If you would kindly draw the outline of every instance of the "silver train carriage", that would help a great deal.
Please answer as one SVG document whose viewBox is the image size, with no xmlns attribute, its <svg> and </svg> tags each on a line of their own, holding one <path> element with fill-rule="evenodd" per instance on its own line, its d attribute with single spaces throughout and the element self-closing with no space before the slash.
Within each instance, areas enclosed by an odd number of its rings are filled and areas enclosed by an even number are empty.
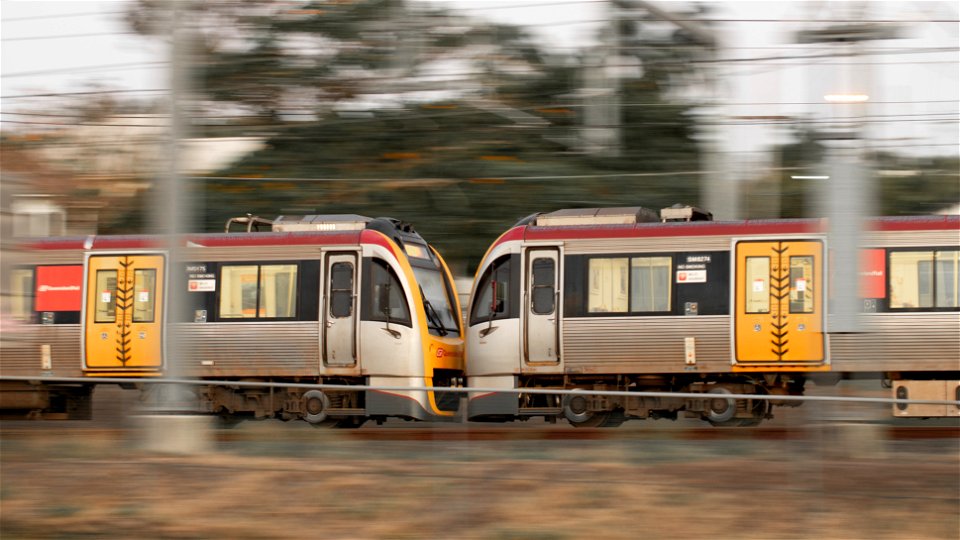
<svg viewBox="0 0 960 540">
<path fill-rule="evenodd" d="M 348 215 L 278 217 L 270 232 L 188 235 L 173 252 L 181 260 L 174 260 L 163 238 L 154 236 L 98 236 L 39 240 L 28 246 L 10 273 L 13 294 L 0 365 L 0 376 L 30 376 L 31 382 L 0 380 L 0 407 L 5 414 L 24 413 L 34 417 L 89 418 L 94 384 L 55 382 L 55 378 L 140 378 L 145 393 L 160 393 L 163 387 L 148 380 L 165 376 L 215 381 L 243 381 L 243 385 L 195 384 L 189 402 L 201 412 L 218 414 L 229 420 L 248 418 L 304 419 L 316 425 L 357 426 L 369 419 L 453 420 L 459 407 L 459 394 L 428 391 L 354 391 L 250 386 L 257 382 L 417 387 L 462 385 L 464 374 L 459 301 L 451 275 L 440 255 L 409 226 L 396 220 Z"/>
<path fill-rule="evenodd" d="M 699 417 L 715 425 L 753 425 L 771 416 L 771 406 L 798 404 L 796 400 L 771 400 L 775 395 L 801 395 L 807 380 L 825 383 L 845 378 L 875 378 L 892 385 L 892 397 L 932 400 L 960 400 L 960 310 L 958 300 L 960 219 L 956 216 L 875 219 L 865 230 L 860 281 L 863 306 L 861 333 L 830 333 L 830 277 L 843 269 L 830 267 L 826 229 L 820 220 L 789 220 L 714 222 L 705 211 L 689 207 L 665 209 L 662 214 L 637 207 L 556 211 L 527 218 L 495 240 L 478 267 L 467 317 L 466 342 L 468 387 L 482 389 L 562 389 L 702 393 L 706 398 L 567 396 L 472 391 L 468 402 L 471 421 L 507 421 L 542 416 L 551 421 L 562 417 L 577 426 L 615 426 L 627 419 Z M 898 403 L 892 408 L 895 416 L 960 416 L 960 406 Z M 770 394 L 767 400 L 718 398 L 718 394 Z"/>
</svg>

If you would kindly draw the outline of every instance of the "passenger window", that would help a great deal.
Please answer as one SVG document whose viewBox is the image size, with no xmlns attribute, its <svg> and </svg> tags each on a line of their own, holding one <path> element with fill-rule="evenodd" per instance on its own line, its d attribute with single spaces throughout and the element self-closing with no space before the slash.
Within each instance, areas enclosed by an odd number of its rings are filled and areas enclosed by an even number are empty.
<svg viewBox="0 0 960 540">
<path fill-rule="evenodd" d="M 512 263 L 509 255 L 497 258 L 481 277 L 473 304 L 471 316 L 471 324 L 487 321 L 491 319 L 505 319 L 510 317 L 511 293 L 511 267 Z"/>
<path fill-rule="evenodd" d="M 115 322 L 116 318 L 117 270 L 98 270 L 96 274 L 95 317 L 95 323 L 106 323 Z"/>
<path fill-rule="evenodd" d="M 156 292 L 156 269 L 141 269 L 134 271 L 134 303 L 133 322 L 142 323 L 154 322 L 155 291 Z"/>
<path fill-rule="evenodd" d="M 23 321 L 27 321 L 32 320 L 34 308 L 34 273 L 32 269 L 22 268 L 18 268 L 11 271 L 11 280 L 10 284 L 11 296 L 11 316 L 14 320 Z"/>
<path fill-rule="evenodd" d="M 330 285 L 330 315 L 336 318 L 340 318 L 349 317 L 352 313 L 353 301 L 353 264 L 346 262 L 339 262 L 333 264 L 331 268 Z"/>
<path fill-rule="evenodd" d="M 541 315 L 548 315 L 554 313 L 556 296 L 555 291 L 555 263 L 553 259 L 549 258 L 538 258 L 533 261 L 532 266 L 532 310 L 534 314 Z"/>
<path fill-rule="evenodd" d="M 258 265 L 245 265 L 243 266 L 225 266 L 221 268 L 219 318 L 256 318 L 257 297 Z"/>
<path fill-rule="evenodd" d="M 388 267 L 386 262 L 375 258 L 371 267 L 372 277 L 371 281 L 373 290 L 371 301 L 371 320 L 386 321 L 388 317 L 390 322 L 411 326 L 409 310 L 403 288 L 397 276 L 392 269 Z"/>
<path fill-rule="evenodd" d="M 814 312 L 814 290 L 813 275 L 814 269 L 812 256 L 798 256 L 789 258 L 790 264 L 790 293 L 789 312 L 797 314 Z"/>
<path fill-rule="evenodd" d="M 279 264 L 277 265 L 229 265 L 221 267 L 220 284 L 219 318 L 224 319 L 291 318 L 296 317 L 297 279 L 298 266 L 294 264 Z"/>
<path fill-rule="evenodd" d="M 927 308 L 958 308 L 958 295 L 958 250 L 948 251 L 895 251 L 890 253 L 890 308 L 896 309 Z"/>
<path fill-rule="evenodd" d="M 770 257 L 746 257 L 745 283 L 743 284 L 746 292 L 745 296 L 746 300 L 745 313 L 770 313 L 770 293 L 769 289 L 770 269 Z"/>
<path fill-rule="evenodd" d="M 958 298 L 958 284 L 960 284 L 960 251 L 936 251 L 935 256 L 936 265 L 935 286 L 936 296 L 935 307 L 940 308 L 956 308 L 960 307 L 960 302 Z"/>
<path fill-rule="evenodd" d="M 662 257 L 636 257 L 631 259 L 631 289 L 630 312 L 662 312 L 671 310 L 671 293 L 672 257 L 666 256 Z"/>
<path fill-rule="evenodd" d="M 629 258 L 593 258 L 589 260 L 588 271 L 588 313 L 626 313 L 628 309 L 628 270 Z"/>
<path fill-rule="evenodd" d="M 287 318 L 296 316 L 296 299 L 297 265 L 293 264 L 284 265 L 265 265 L 260 268 L 260 288 L 259 317 L 268 318 Z"/>
</svg>

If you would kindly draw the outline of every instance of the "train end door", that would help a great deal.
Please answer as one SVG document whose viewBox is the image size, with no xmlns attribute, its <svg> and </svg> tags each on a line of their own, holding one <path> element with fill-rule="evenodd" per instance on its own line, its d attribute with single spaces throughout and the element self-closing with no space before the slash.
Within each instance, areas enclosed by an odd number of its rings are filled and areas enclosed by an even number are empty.
<svg viewBox="0 0 960 540">
<path fill-rule="evenodd" d="M 761 366 L 766 367 L 813 367 L 826 365 L 827 360 L 824 329 L 825 325 L 824 249 L 821 240 L 809 239 L 767 241 L 744 240 L 735 243 L 735 284 L 733 288 L 735 312 L 733 325 L 734 339 L 733 363 L 737 367 Z"/>
<path fill-rule="evenodd" d="M 87 258 L 83 327 L 84 370 L 101 372 L 158 371 L 163 367 L 163 341 L 165 256 L 157 254 L 131 254 L 127 255 L 91 255 Z"/>
<path fill-rule="evenodd" d="M 536 248 L 527 251 L 525 284 L 524 357 L 527 363 L 558 363 L 560 359 L 560 292 L 559 251 L 554 248 Z"/>
</svg>

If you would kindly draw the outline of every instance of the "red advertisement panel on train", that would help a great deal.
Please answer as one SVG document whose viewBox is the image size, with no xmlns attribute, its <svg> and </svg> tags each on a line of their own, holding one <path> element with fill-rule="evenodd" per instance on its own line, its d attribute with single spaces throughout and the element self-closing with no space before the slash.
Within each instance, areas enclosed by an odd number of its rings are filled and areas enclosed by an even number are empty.
<svg viewBox="0 0 960 540">
<path fill-rule="evenodd" d="M 80 264 L 73 266 L 37 266 L 36 271 L 36 299 L 35 310 L 40 311 L 80 311 L 82 304 L 82 284 L 83 268 Z"/>
<path fill-rule="evenodd" d="M 886 293 L 885 285 L 886 279 L 886 254 L 884 249 L 866 249 L 861 251 L 860 272 L 860 290 L 862 298 L 886 298 Z"/>
</svg>

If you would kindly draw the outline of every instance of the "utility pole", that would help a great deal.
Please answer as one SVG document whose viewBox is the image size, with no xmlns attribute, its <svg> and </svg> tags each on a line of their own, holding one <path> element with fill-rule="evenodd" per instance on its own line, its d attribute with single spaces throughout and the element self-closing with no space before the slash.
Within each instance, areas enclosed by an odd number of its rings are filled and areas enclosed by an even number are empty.
<svg viewBox="0 0 960 540">
<path fill-rule="evenodd" d="M 875 212 L 875 187 L 864 147 L 862 127 L 858 118 L 864 116 L 870 96 L 869 68 L 862 66 L 863 72 L 856 75 L 850 67 L 831 81 L 838 86 L 822 98 L 833 104 L 831 116 L 838 122 L 824 132 L 822 142 L 826 149 L 825 170 L 827 178 L 817 181 L 816 190 L 819 212 L 828 222 L 828 246 L 830 257 L 832 292 L 827 330 L 831 333 L 848 333 L 860 331 L 859 316 L 862 310 L 859 294 L 860 254 L 866 219 Z M 855 60 L 861 44 L 868 41 L 898 38 L 898 29 L 889 25 L 879 26 L 871 24 L 847 24 L 826 27 L 822 29 L 800 32 L 797 39 L 801 43 L 832 44 Z"/>
<path fill-rule="evenodd" d="M 672 13 L 661 8 L 655 3 L 643 0 L 614 0 L 623 9 L 640 9 L 656 19 L 670 23 L 683 31 L 692 41 L 703 49 L 707 61 L 705 70 L 709 70 L 705 77 L 709 96 L 708 113 L 703 116 L 704 125 L 701 130 L 703 158 L 702 168 L 711 172 L 702 178 L 700 192 L 700 205 L 706 208 L 718 219 L 734 219 L 740 217 L 741 210 L 739 180 L 734 171 L 730 171 L 726 157 L 721 148 L 723 129 L 719 124 L 722 117 L 722 82 L 718 73 L 719 41 L 714 31 L 701 24 L 690 21 L 688 17 Z"/>
</svg>

